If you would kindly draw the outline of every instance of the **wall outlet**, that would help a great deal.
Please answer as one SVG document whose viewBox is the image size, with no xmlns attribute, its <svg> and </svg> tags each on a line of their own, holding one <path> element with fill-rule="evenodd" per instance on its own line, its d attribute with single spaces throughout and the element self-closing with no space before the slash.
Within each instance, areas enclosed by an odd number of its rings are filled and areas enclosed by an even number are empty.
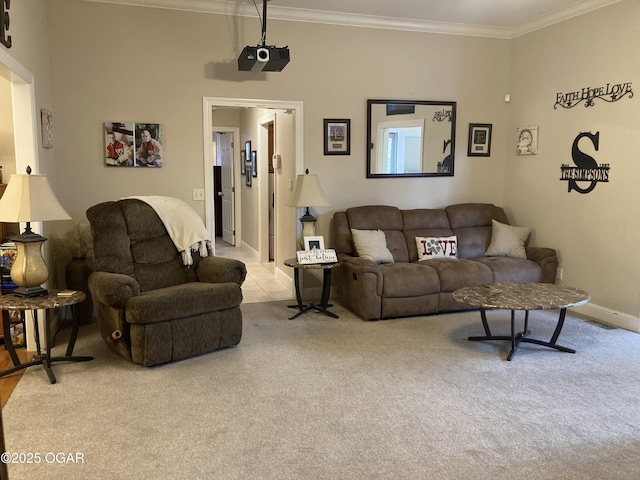
<svg viewBox="0 0 640 480">
<path fill-rule="evenodd" d="M 558 280 L 563 280 L 563 270 L 562 268 L 558 268 L 557 271 L 557 275 L 556 275 Z"/>
<path fill-rule="evenodd" d="M 196 201 L 204 201 L 204 189 L 193 189 L 193 200 Z"/>
</svg>

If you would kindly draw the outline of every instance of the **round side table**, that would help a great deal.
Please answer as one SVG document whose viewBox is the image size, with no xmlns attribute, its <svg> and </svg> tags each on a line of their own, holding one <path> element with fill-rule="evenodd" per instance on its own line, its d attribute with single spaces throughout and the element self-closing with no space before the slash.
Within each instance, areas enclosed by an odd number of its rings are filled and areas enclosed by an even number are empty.
<svg viewBox="0 0 640 480">
<path fill-rule="evenodd" d="M 56 383 L 56 378 L 52 370 L 52 362 L 79 362 L 93 360 L 91 356 L 72 356 L 78 333 L 80 320 L 75 308 L 77 304 L 85 300 L 86 296 L 82 291 L 76 291 L 68 295 L 59 295 L 60 291 L 50 290 L 47 295 L 26 298 L 10 294 L 0 296 L 0 307 L 3 317 L 3 329 L 6 347 L 15 366 L 0 373 L 0 378 L 33 365 L 43 365 L 51 384 Z M 10 334 L 10 310 L 24 311 L 33 310 L 34 334 L 37 350 L 30 362 L 20 363 L 18 358 Z M 64 356 L 51 357 L 51 311 L 66 306 L 72 306 L 73 325 L 71 336 Z M 43 354 L 41 346 L 37 311 L 41 309 L 46 310 L 45 325 L 46 342 Z"/>
<path fill-rule="evenodd" d="M 296 258 L 291 258 L 284 261 L 284 265 L 294 268 L 294 280 L 297 304 L 289 306 L 292 308 L 297 308 L 299 311 L 288 319 L 292 320 L 305 313 L 314 310 L 334 318 L 339 318 L 338 315 L 328 310 L 331 285 L 331 271 L 338 264 L 335 263 L 300 264 Z M 319 305 L 312 302 L 306 305 L 303 303 L 300 289 L 299 272 L 305 269 L 323 269 L 323 282 L 321 299 Z"/>
</svg>

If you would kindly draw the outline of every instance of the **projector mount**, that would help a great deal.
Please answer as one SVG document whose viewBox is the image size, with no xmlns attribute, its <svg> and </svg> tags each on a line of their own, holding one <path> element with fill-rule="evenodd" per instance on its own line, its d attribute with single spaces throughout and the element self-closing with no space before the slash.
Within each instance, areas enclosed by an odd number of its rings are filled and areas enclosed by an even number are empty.
<svg viewBox="0 0 640 480">
<path fill-rule="evenodd" d="M 262 30 L 261 42 L 257 47 L 246 46 L 243 50 L 238 59 L 238 69 L 241 71 L 281 71 L 288 63 L 290 59 L 289 51 L 288 47 L 279 48 L 274 46 L 266 46 L 266 39 L 267 9 L 267 0 L 263 0 L 263 12 L 261 24 Z"/>
</svg>

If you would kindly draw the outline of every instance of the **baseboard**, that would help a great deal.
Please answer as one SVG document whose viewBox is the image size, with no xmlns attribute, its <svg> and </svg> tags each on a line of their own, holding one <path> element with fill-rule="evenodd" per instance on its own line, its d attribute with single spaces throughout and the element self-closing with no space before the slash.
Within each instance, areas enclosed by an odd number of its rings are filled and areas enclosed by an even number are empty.
<svg viewBox="0 0 640 480">
<path fill-rule="evenodd" d="M 293 279 L 289 276 L 288 276 L 286 272 L 279 268 L 276 268 L 275 271 L 277 278 L 286 285 L 293 291 L 294 286 Z"/>
<path fill-rule="evenodd" d="M 259 252 L 253 248 L 243 241 L 242 244 L 242 249 L 254 259 L 257 261 L 259 258 Z"/>
<path fill-rule="evenodd" d="M 573 308 L 571 310 L 606 324 L 640 333 L 640 317 L 636 317 L 591 303 L 586 303 L 588 304 L 579 307 Z"/>
</svg>

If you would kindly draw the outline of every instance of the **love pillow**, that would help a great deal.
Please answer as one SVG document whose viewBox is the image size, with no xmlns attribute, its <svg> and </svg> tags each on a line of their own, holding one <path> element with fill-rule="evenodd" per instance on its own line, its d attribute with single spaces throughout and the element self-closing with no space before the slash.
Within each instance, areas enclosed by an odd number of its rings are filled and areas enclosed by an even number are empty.
<svg viewBox="0 0 640 480">
<path fill-rule="evenodd" d="M 457 236 L 453 235 L 448 237 L 416 237 L 416 244 L 419 261 L 442 258 L 457 258 Z"/>
</svg>

